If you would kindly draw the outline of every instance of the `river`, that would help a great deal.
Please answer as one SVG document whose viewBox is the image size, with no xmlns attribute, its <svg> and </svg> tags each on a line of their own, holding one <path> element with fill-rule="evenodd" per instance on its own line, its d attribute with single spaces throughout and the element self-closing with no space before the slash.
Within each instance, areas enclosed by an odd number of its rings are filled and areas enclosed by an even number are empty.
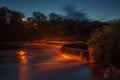
<svg viewBox="0 0 120 80">
<path fill-rule="evenodd" d="M 55 46 L 49 46 L 45 44 L 25 44 L 25 47 L 21 49 L 13 49 L 1 50 L 0 53 L 0 80 L 93 80 L 94 77 L 95 79 L 95 74 L 93 72 L 95 71 L 91 71 L 91 68 L 88 63 L 84 62 L 77 61 L 65 58 L 61 56 L 59 52 L 59 48 L 54 45 Z"/>
</svg>

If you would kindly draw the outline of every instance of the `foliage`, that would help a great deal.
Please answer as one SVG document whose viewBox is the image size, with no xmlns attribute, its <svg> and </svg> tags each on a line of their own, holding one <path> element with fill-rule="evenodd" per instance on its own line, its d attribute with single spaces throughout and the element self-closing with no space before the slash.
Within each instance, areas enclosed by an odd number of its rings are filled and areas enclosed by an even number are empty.
<svg viewBox="0 0 120 80">
<path fill-rule="evenodd" d="M 112 64 L 114 67 L 119 68 L 120 68 L 120 58 L 119 60 L 120 56 L 120 21 L 115 22 L 112 23 L 108 26 L 104 26 L 103 28 L 99 29 L 98 28 L 89 40 L 88 40 L 87 44 L 90 46 L 94 46 L 95 50 L 94 56 L 95 58 L 96 63 L 100 69 L 104 69 L 110 64 Z"/>
<path fill-rule="evenodd" d="M 24 33 L 26 33 L 24 25 L 24 22 L 21 20 L 24 18 L 24 14 L 20 12 L 14 11 L 11 10 L 6 7 L 2 7 L 1 9 L 0 7 L 0 42 L 7 41 L 14 41 L 25 40 L 26 38 L 26 34 Z"/>
<path fill-rule="evenodd" d="M 47 17 L 42 13 L 38 11 L 36 11 L 32 13 L 34 21 L 40 23 L 47 21 Z"/>
<path fill-rule="evenodd" d="M 55 13 L 50 13 L 49 16 L 49 21 L 62 21 L 63 19 L 63 17 L 62 16 Z"/>
<path fill-rule="evenodd" d="M 26 21 L 23 21 L 24 16 L 25 17 L 23 13 L 16 11 L 11 10 L 6 7 L 1 7 L 0 10 L 0 42 L 5 41 L 7 42 L 12 41 L 21 41 L 32 40 L 49 39 L 55 39 L 72 40 L 85 40 L 90 37 L 91 33 L 92 32 L 97 28 L 102 26 L 103 24 L 104 23 L 97 22 L 83 21 L 68 19 L 63 19 L 62 16 L 59 15 L 55 13 L 50 13 L 48 17 L 49 17 L 49 19 L 48 21 L 47 16 L 42 13 L 38 11 L 35 11 L 33 12 L 31 17 L 28 17 Z"/>
</svg>

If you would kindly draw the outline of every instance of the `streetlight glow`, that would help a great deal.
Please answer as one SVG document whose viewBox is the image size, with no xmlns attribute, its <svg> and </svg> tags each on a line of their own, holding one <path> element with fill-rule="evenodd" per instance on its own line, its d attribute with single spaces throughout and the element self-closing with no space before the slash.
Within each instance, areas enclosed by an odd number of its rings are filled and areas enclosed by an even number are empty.
<svg viewBox="0 0 120 80">
<path fill-rule="evenodd" d="M 25 18 L 22 18 L 22 21 L 25 21 Z"/>
</svg>

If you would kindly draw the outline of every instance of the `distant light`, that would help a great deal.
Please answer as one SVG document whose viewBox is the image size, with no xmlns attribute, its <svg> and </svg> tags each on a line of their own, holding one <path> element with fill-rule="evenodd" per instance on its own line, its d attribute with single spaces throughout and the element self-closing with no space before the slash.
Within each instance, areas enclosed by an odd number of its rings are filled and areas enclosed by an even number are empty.
<svg viewBox="0 0 120 80">
<path fill-rule="evenodd" d="M 22 18 L 22 21 L 26 21 L 25 18 Z"/>
</svg>

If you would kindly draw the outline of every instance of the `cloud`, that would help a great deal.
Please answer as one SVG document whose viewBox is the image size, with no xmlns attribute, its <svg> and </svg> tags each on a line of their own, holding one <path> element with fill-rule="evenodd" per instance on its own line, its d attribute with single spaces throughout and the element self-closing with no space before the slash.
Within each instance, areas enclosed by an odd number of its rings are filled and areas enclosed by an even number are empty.
<svg viewBox="0 0 120 80">
<path fill-rule="evenodd" d="M 86 20 L 87 18 L 86 13 L 83 13 L 82 10 L 78 10 L 80 11 L 76 10 L 75 5 L 76 4 L 69 4 L 63 7 L 63 11 L 66 13 L 65 18 L 69 19 L 78 20 L 83 21 L 81 20 Z"/>
</svg>

